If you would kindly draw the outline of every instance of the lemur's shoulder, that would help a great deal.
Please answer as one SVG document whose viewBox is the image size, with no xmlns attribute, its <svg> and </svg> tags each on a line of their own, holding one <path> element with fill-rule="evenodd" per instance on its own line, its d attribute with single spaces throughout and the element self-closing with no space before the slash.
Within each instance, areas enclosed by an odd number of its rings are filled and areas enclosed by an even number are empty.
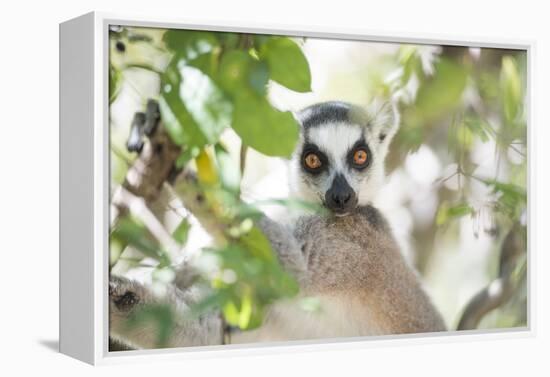
<svg viewBox="0 0 550 377">
<path fill-rule="evenodd" d="M 375 207 L 371 205 L 367 205 L 363 206 L 358 206 L 356 211 L 359 216 L 363 219 L 367 221 L 370 226 L 376 230 L 383 231 L 391 231 L 391 228 L 385 216 Z"/>
</svg>

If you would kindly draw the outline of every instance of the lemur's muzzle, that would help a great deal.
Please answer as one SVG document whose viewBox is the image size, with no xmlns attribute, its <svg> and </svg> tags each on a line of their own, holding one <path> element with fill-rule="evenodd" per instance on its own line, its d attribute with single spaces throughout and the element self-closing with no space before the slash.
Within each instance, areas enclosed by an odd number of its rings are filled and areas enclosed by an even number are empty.
<svg viewBox="0 0 550 377">
<path fill-rule="evenodd" d="M 348 183 L 342 174 L 337 174 L 334 179 L 330 188 L 325 195 L 325 205 L 337 215 L 344 215 L 346 214 L 356 207 L 358 199 L 355 192 Z"/>
</svg>

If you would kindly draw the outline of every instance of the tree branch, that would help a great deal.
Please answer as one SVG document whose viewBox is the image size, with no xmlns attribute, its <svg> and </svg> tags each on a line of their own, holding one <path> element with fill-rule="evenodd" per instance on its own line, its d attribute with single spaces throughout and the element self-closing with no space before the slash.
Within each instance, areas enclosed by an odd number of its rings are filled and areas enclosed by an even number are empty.
<svg viewBox="0 0 550 377">
<path fill-rule="evenodd" d="M 176 168 L 176 161 L 182 152 L 181 148 L 174 143 L 162 125 L 160 119 L 158 104 L 154 101 L 148 101 L 146 113 L 138 117 L 137 121 L 131 127 L 140 127 L 131 133 L 133 137 L 130 147 L 140 154 L 130 167 L 122 185 L 114 194 L 112 200 L 112 214 L 111 224 L 115 224 L 117 216 L 126 212 L 135 213 L 145 224 L 149 230 L 170 253 L 179 247 L 165 229 L 159 219 L 163 215 L 164 205 L 158 205 L 167 188 L 172 195 L 173 190 L 170 184 L 174 182 L 180 170 Z M 185 206 L 190 212 L 201 213 L 196 209 L 201 207 L 198 192 L 195 185 L 191 185 L 191 178 L 183 181 L 190 184 L 189 189 L 184 188 L 185 184 L 181 183 L 182 198 Z M 109 342 L 110 351 L 121 349 L 119 344 L 115 344 L 110 337 Z M 184 271 L 186 266 L 182 264 L 178 268 Z M 203 226 L 208 222 L 203 220 Z"/>
<path fill-rule="evenodd" d="M 177 178 L 173 186 L 166 183 L 166 188 L 176 197 L 182 200 L 185 207 L 199 222 L 204 229 L 213 237 L 215 244 L 222 245 L 226 243 L 226 237 L 225 233 L 227 226 L 217 219 L 198 184 L 195 174 L 188 170 L 184 170 Z"/>
<path fill-rule="evenodd" d="M 503 242 L 500 258 L 499 275 L 490 284 L 475 295 L 468 303 L 460 319 L 457 330 L 476 329 L 485 315 L 504 304 L 513 296 L 517 289 L 518 285 L 514 278 L 514 272 L 519 261 L 526 251 L 522 230 L 520 224 L 516 224 L 509 232 Z"/>
<path fill-rule="evenodd" d="M 127 172 L 123 186 L 127 190 L 133 194 L 143 198 L 147 204 L 155 201 L 159 196 L 165 182 L 174 180 L 176 173 L 175 162 L 182 152 L 180 147 L 173 143 L 166 131 L 160 124 L 160 117 L 158 114 L 158 104 L 154 101 L 149 101 L 147 105 L 147 112 L 144 116 L 145 122 L 143 126 L 143 132 L 138 134 L 142 137 L 147 136 L 138 158 Z"/>
</svg>

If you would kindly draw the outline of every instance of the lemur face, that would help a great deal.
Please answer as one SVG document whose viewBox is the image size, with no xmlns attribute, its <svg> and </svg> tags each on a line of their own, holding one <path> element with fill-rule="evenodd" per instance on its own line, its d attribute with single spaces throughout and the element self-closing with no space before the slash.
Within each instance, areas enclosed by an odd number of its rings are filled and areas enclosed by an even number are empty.
<svg viewBox="0 0 550 377">
<path fill-rule="evenodd" d="M 371 202 L 383 182 L 384 174 L 384 159 L 387 153 L 388 146 L 398 127 L 397 113 L 394 108 L 387 104 L 368 110 L 342 102 L 327 102 L 311 106 L 298 113 L 297 117 L 302 126 L 300 139 L 292 159 L 291 187 L 294 194 L 306 200 L 321 203 L 336 215 L 341 216 L 346 215 L 358 205 L 364 205 Z"/>
</svg>

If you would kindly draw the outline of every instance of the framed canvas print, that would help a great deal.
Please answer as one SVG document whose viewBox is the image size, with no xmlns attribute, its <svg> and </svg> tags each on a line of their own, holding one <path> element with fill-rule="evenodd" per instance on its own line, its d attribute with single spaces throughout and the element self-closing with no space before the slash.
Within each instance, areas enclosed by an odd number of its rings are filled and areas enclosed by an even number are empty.
<svg viewBox="0 0 550 377">
<path fill-rule="evenodd" d="M 92 13 L 60 24 L 60 173 L 61 230 L 60 271 L 60 351 L 93 364 L 165 356 L 282 350 L 442 339 L 450 341 L 459 336 L 509 336 L 531 332 L 529 213 L 530 70 L 532 45 L 523 42 L 441 39 L 344 31 L 191 24 Z"/>
</svg>

